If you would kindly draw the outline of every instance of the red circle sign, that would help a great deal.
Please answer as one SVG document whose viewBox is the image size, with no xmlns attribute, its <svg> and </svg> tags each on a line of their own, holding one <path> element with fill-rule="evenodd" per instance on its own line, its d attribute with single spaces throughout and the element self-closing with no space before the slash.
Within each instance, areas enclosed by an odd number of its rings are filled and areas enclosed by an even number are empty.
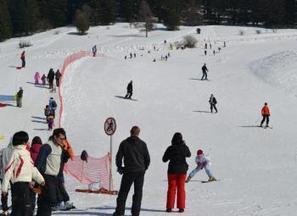
<svg viewBox="0 0 297 216">
<path fill-rule="evenodd" d="M 112 117 L 108 117 L 110 118 L 107 118 L 104 124 L 104 129 L 106 134 L 110 136 L 114 134 L 116 130 L 116 122 L 114 118 Z"/>
</svg>

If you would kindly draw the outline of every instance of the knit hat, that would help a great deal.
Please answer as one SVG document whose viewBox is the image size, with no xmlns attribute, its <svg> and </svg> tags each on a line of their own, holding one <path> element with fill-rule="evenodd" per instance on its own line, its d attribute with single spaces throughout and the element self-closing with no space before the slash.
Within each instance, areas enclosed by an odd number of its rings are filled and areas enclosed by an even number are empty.
<svg viewBox="0 0 297 216">
<path fill-rule="evenodd" d="M 200 148 L 197 152 L 197 154 L 198 156 L 203 154 L 203 152 Z"/>
</svg>

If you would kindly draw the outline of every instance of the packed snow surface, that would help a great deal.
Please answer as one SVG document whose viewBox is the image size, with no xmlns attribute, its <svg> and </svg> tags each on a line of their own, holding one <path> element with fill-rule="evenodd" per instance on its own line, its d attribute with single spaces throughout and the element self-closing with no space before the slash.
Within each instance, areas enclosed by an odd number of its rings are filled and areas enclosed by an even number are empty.
<svg viewBox="0 0 297 216">
<path fill-rule="evenodd" d="M 181 27 L 179 31 L 167 31 L 161 26 L 156 30 L 149 33 L 149 37 L 145 39 L 145 33 L 130 27 L 126 22 L 110 26 L 93 27 L 83 36 L 77 35 L 75 27 L 64 27 L 37 34 L 24 38 L 16 38 L 0 43 L 0 103 L 6 103 L 4 97 L 15 95 L 19 87 L 24 88 L 23 108 L 16 108 L 14 102 L 7 102 L 12 106 L 0 107 L 0 145 L 5 148 L 14 132 L 21 130 L 27 131 L 32 139 L 37 134 L 45 142 L 50 134 L 44 121 L 43 110 L 51 96 L 59 100 L 58 93 L 50 93 L 48 89 L 34 85 L 33 77 L 36 71 L 47 74 L 50 68 L 59 69 L 68 55 L 83 50 L 90 51 L 92 46 L 96 44 L 98 49 L 98 56 L 82 58 L 69 66 L 66 71 L 61 88 L 64 106 L 62 124 L 76 153 L 86 150 L 93 157 L 103 157 L 109 150 L 109 137 L 104 133 L 103 126 L 105 119 L 111 116 L 117 120 L 117 130 L 113 137 L 113 160 L 120 142 L 128 136 L 130 128 L 137 124 L 141 130 L 140 138 L 147 143 L 151 156 L 151 165 L 146 173 L 141 214 L 145 216 L 170 215 L 165 211 L 167 184 L 167 164 L 161 162 L 162 156 L 175 132 L 181 132 L 192 153 L 188 161 L 189 171 L 195 168 L 194 158 L 199 147 L 210 157 L 212 163 L 211 170 L 219 181 L 201 185 L 201 180 L 207 180 L 207 176 L 203 171 L 197 174 L 186 186 L 186 208 L 183 216 L 295 216 L 297 211 L 296 169 L 297 165 L 296 129 L 297 121 L 296 109 L 297 105 L 297 31 L 289 29 L 277 30 L 242 27 L 212 26 L 201 26 L 201 34 L 196 34 L 196 27 Z M 116 204 L 116 196 L 76 193 L 75 188 L 88 188 L 66 175 L 66 185 L 76 209 L 68 212 L 54 212 L 53 215 L 112 215 Z M 27 67 L 17 71 L 15 67 L 20 65 L 20 51 L 18 44 L 20 40 L 30 41 L 33 45 L 26 49 Z M 270 128 L 264 129 L 257 127 L 261 120 L 261 107 L 267 101 L 271 111 Z M 175 42 L 183 40 L 185 35 L 191 35 L 198 40 L 197 49 L 176 49 Z M 218 102 L 217 107 L 219 112 L 215 114 L 210 113 L 208 101 L 210 94 L 214 94 Z M 133 101 L 122 99 L 126 92 L 126 86 L 131 79 L 134 85 Z M 116 171 L 113 164 L 113 181 L 114 189 L 119 189 L 121 176 Z M 207 64 L 209 81 L 201 81 L 203 63 Z M 126 215 L 131 215 L 130 211 L 133 189 L 132 187 L 127 202 Z M 208 43 L 207 56 L 204 55 L 204 43 Z M 167 61 L 161 60 L 169 51 L 170 55 Z M 130 59 L 129 53 L 136 53 L 136 58 Z"/>
</svg>

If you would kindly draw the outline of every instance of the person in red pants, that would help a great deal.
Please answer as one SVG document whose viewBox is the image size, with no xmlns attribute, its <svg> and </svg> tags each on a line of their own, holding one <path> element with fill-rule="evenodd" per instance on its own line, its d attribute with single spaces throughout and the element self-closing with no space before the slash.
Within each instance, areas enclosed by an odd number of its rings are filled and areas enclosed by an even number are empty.
<svg viewBox="0 0 297 216">
<path fill-rule="evenodd" d="M 171 146 L 168 147 L 165 152 L 162 159 L 164 163 L 165 162 L 169 161 L 168 170 L 168 185 L 167 196 L 166 211 L 171 212 L 174 207 L 175 201 L 175 197 L 177 197 L 177 205 L 176 205 L 180 212 L 184 212 L 185 206 L 185 196 L 186 198 L 185 189 L 185 183 L 188 167 L 188 165 L 186 161 L 186 157 L 190 157 L 191 153 L 188 147 L 185 143 L 182 137 L 182 133 L 176 132 L 171 141 Z"/>
</svg>

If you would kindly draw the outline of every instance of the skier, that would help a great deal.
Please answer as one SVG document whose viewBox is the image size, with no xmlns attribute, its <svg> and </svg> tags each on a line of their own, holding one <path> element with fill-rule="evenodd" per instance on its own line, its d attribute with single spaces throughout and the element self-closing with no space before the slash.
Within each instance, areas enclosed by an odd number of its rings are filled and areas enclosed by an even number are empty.
<svg viewBox="0 0 297 216">
<path fill-rule="evenodd" d="M 11 184 L 12 198 L 12 210 L 11 215 L 32 216 L 31 208 L 30 189 L 30 184 L 33 180 L 42 185 L 46 184 L 45 183 L 44 178 L 33 164 L 30 154 L 28 150 L 28 146 L 29 137 L 27 133 L 23 131 L 19 131 L 13 135 L 12 141 L 14 148 L 12 155 L 7 167 L 5 168 L 5 172 L 3 180 L 2 189 L 2 194 L 7 194 L 9 185 Z"/>
<path fill-rule="evenodd" d="M 25 56 L 25 52 L 24 50 L 21 54 L 21 57 L 20 58 L 22 62 L 22 67 L 23 69 L 26 65 Z"/>
<path fill-rule="evenodd" d="M 55 115 L 51 114 L 47 117 L 48 126 L 48 130 L 52 130 L 54 125 L 54 116 Z"/>
<path fill-rule="evenodd" d="M 53 82 L 55 77 L 55 73 L 53 69 L 54 68 L 50 68 L 49 72 L 48 73 L 47 77 L 49 84 L 49 90 L 50 88 L 53 92 Z"/>
<path fill-rule="evenodd" d="M 127 99 L 131 99 L 131 97 L 133 93 L 133 81 L 132 80 L 128 83 L 127 88 L 127 93 L 125 97 Z"/>
<path fill-rule="evenodd" d="M 213 113 L 213 108 L 217 114 L 217 112 L 218 112 L 216 107 L 217 101 L 215 97 L 213 95 L 212 93 L 209 99 L 209 101 L 211 113 Z"/>
<path fill-rule="evenodd" d="M 206 63 L 204 63 L 204 65 L 202 67 L 202 71 L 203 75 L 201 79 L 202 80 L 207 80 L 207 76 L 208 68 L 206 67 Z"/>
<path fill-rule="evenodd" d="M 52 114 L 55 119 L 55 111 L 57 107 L 57 103 L 56 102 L 53 98 L 52 96 L 49 101 L 49 107 L 52 112 L 51 114 Z"/>
<path fill-rule="evenodd" d="M 16 103 L 17 107 L 20 107 L 21 109 L 22 105 L 23 91 L 22 87 L 20 87 L 19 90 L 16 95 Z"/>
<path fill-rule="evenodd" d="M 34 76 L 35 84 L 35 85 L 39 85 L 39 82 L 40 76 L 39 72 L 36 72 Z"/>
<path fill-rule="evenodd" d="M 171 212 L 174 207 L 175 201 L 175 197 L 177 197 L 177 208 L 179 208 L 179 212 L 184 212 L 185 206 L 185 199 L 186 195 L 185 190 L 185 182 L 187 174 L 188 166 L 186 161 L 186 157 L 190 157 L 191 153 L 188 147 L 185 143 L 181 133 L 178 132 L 173 135 L 171 142 L 171 145 L 167 148 L 163 156 L 162 161 L 165 162 L 169 161 L 168 169 L 167 173 L 168 181 L 167 200 L 166 207 L 166 212 Z M 177 190 L 177 195 L 176 193 Z"/>
<path fill-rule="evenodd" d="M 60 79 L 62 75 L 59 70 L 58 68 L 55 74 L 56 84 L 57 87 L 59 87 L 60 83 Z"/>
<path fill-rule="evenodd" d="M 187 178 L 186 182 L 188 183 L 191 179 L 192 178 L 196 175 L 196 173 L 203 169 L 204 169 L 209 178 L 208 181 L 216 181 L 216 179 L 212 174 L 210 170 L 210 160 L 206 157 L 201 149 L 200 148 L 197 152 L 197 157 L 196 155 L 195 161 L 197 165 L 197 167 L 191 171 L 188 177 Z"/>
<path fill-rule="evenodd" d="M 268 106 L 268 104 L 269 103 L 265 102 L 263 107 L 261 111 L 261 113 L 263 117 L 262 121 L 261 122 L 260 126 L 261 128 L 263 124 L 266 119 L 266 127 L 269 127 L 269 120 L 270 114 L 270 110 Z"/>
<path fill-rule="evenodd" d="M 204 50 L 205 57 L 207 54 L 207 50 Z"/>
<path fill-rule="evenodd" d="M 92 48 L 93 57 L 95 57 L 97 52 L 97 48 L 95 44 Z"/>
<path fill-rule="evenodd" d="M 48 117 L 51 115 L 53 115 L 53 111 L 50 109 L 49 105 L 46 105 L 45 109 L 44 110 L 44 115 L 46 116 L 46 120 L 48 124 Z"/>
<path fill-rule="evenodd" d="M 41 76 L 42 84 L 42 85 L 46 85 L 46 78 L 47 78 L 45 74 L 43 74 L 42 78 Z"/>
</svg>

